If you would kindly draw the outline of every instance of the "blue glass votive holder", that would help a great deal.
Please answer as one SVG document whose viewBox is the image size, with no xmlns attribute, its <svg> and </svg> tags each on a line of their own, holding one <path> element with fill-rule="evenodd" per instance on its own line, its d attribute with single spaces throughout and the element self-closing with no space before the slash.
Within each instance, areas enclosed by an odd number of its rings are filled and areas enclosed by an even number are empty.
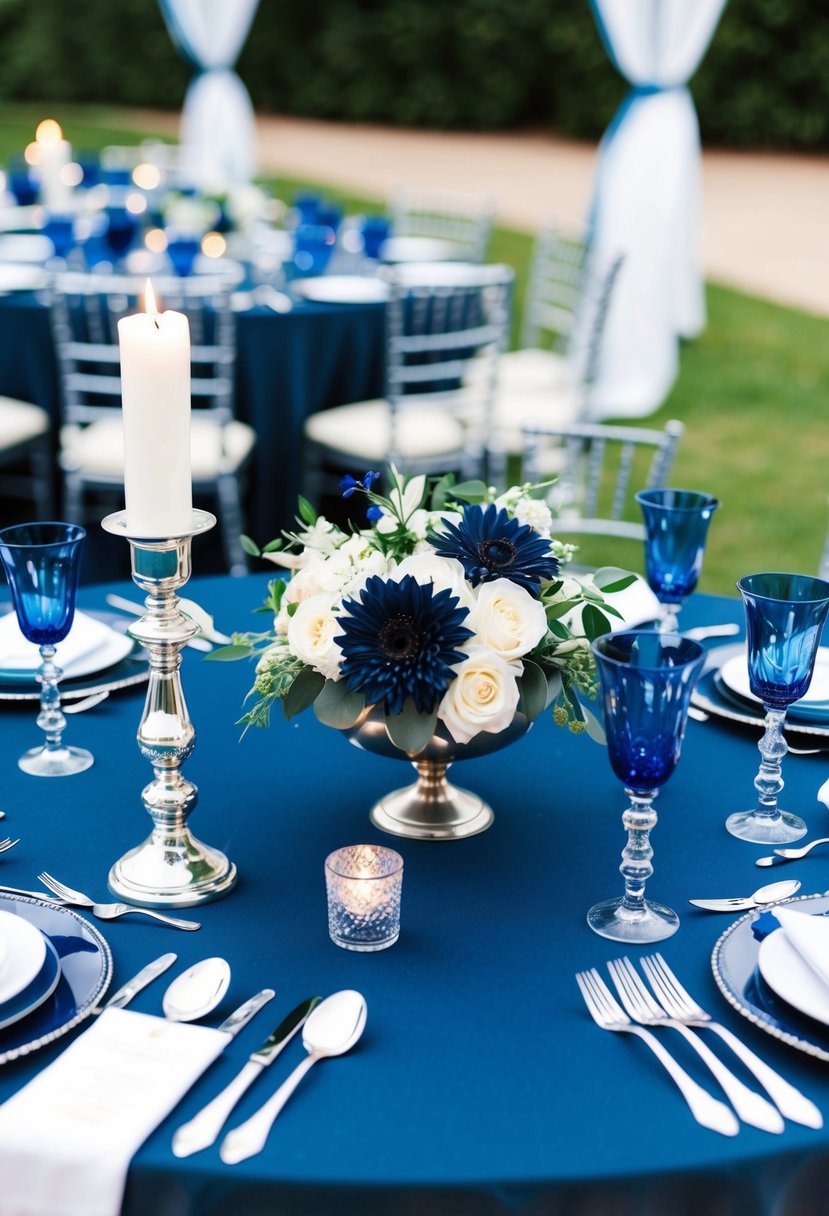
<svg viewBox="0 0 829 1216">
<path fill-rule="evenodd" d="M 400 925 L 400 909 L 404 859 L 392 849 L 374 845 L 355 845 L 338 849 L 327 856 L 325 864 L 329 932 L 332 942 L 345 949 L 366 952 L 379 951 L 392 945 L 398 940 Z"/>
</svg>

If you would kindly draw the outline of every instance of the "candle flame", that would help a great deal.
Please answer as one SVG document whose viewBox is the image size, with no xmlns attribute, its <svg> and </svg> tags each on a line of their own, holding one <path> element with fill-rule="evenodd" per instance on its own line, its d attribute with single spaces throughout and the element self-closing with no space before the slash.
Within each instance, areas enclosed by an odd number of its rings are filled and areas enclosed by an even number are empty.
<svg viewBox="0 0 829 1216">
<path fill-rule="evenodd" d="M 157 327 L 158 309 L 155 294 L 151 282 L 148 278 L 145 285 L 144 302 L 145 312 L 154 318 Z"/>
<path fill-rule="evenodd" d="M 38 124 L 35 135 L 36 141 L 40 144 L 56 144 L 64 137 L 59 123 L 53 119 L 45 119 Z"/>
</svg>

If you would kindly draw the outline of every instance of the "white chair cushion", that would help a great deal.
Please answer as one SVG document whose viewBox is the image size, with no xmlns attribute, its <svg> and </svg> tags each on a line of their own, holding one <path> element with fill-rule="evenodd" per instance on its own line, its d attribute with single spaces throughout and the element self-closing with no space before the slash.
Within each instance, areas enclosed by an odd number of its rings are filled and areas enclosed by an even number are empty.
<svg viewBox="0 0 829 1216">
<path fill-rule="evenodd" d="M 382 399 L 355 403 L 315 413 L 308 418 L 305 425 L 305 434 L 314 442 L 331 450 L 376 463 L 382 461 L 392 449 L 391 418 L 388 403 Z M 397 413 L 394 450 L 403 459 L 416 460 L 448 455 L 464 450 L 464 431 L 458 420 L 449 413 L 430 406 L 412 406 Z"/>
<path fill-rule="evenodd" d="M 50 426 L 49 414 L 43 409 L 35 405 L 0 395 L 0 450 L 9 449 L 48 433 Z"/>
<path fill-rule="evenodd" d="M 123 431 L 120 411 L 114 412 L 114 417 L 99 420 L 86 427 L 66 426 L 61 430 L 62 461 L 66 467 L 80 472 L 83 477 L 116 479 L 123 478 Z M 256 439 L 254 429 L 236 420 L 221 428 L 210 419 L 194 414 L 191 421 L 191 467 L 194 481 L 214 481 L 220 473 L 232 473 L 238 469 L 253 449 Z"/>
<path fill-rule="evenodd" d="M 510 391 L 534 391 L 555 390 L 568 386 L 572 380 L 571 370 L 565 357 L 552 351 L 532 348 L 525 348 L 505 353 L 501 356 L 498 369 L 498 381 L 501 388 Z"/>
<path fill-rule="evenodd" d="M 576 423 L 580 417 L 583 403 L 580 394 L 572 389 L 564 387 L 557 391 L 549 388 L 543 391 L 509 390 L 499 386 L 494 409 L 494 427 L 501 448 L 511 454 L 520 454 L 522 447 L 522 428 L 529 425 L 567 426 Z"/>
</svg>

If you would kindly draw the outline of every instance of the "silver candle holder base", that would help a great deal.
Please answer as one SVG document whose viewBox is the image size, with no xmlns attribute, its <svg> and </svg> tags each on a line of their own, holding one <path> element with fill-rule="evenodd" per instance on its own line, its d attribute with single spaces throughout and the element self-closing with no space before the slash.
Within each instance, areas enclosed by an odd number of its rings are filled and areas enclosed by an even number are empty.
<svg viewBox="0 0 829 1216">
<path fill-rule="evenodd" d="M 146 613 L 127 632 L 145 647 L 150 657 L 150 676 L 144 709 L 137 733 L 138 750 L 151 763 L 155 778 L 142 790 L 142 801 L 154 827 L 145 842 L 127 853 L 111 867 L 107 883 L 114 894 L 131 903 L 149 907 L 190 907 L 225 895 L 236 883 L 236 868 L 224 854 L 195 840 L 186 823 L 197 801 L 197 788 L 182 776 L 181 766 L 195 747 L 195 729 L 188 715 L 180 674 L 183 646 L 199 632 L 198 626 L 181 612 L 177 593 L 191 577 L 191 548 L 192 538 L 212 529 L 217 519 L 207 511 L 193 510 L 191 530 L 171 538 L 149 539 L 128 535 L 125 510 L 109 515 L 101 523 L 106 532 L 125 538 L 131 546 L 132 579 L 146 594 Z"/>
</svg>

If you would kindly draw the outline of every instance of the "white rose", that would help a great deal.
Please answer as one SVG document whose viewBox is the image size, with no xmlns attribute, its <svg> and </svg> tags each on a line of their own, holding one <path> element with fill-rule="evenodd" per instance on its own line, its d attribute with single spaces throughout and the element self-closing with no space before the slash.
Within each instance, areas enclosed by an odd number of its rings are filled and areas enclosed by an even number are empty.
<svg viewBox="0 0 829 1216">
<path fill-rule="evenodd" d="M 304 663 L 312 667 L 326 678 L 335 681 L 340 678 L 340 661 L 343 654 L 333 640 L 334 636 L 341 633 L 341 627 L 337 621 L 328 596 L 320 595 L 303 601 L 289 620 L 287 630 L 287 639 L 291 652 Z"/>
<path fill-rule="evenodd" d="M 455 666 L 456 677 L 446 691 L 438 709 L 438 715 L 455 741 L 459 743 L 466 743 L 481 731 L 497 733 L 506 728 L 513 719 L 519 700 L 518 678 L 523 670 L 520 662 L 510 664 L 484 647 L 475 646 L 470 649 L 467 659 Z"/>
<path fill-rule="evenodd" d="M 547 620 L 543 605 L 521 586 L 506 579 L 498 579 L 483 584 L 478 588 L 476 601 L 467 623 L 476 633 L 476 641 L 504 659 L 515 660 L 529 653 L 547 633 Z"/>
<path fill-rule="evenodd" d="M 459 600 L 459 606 L 471 609 L 475 603 L 474 592 L 466 580 L 464 568 L 460 562 L 453 558 L 445 558 L 438 556 L 433 549 L 408 556 L 397 565 L 391 576 L 398 582 L 406 575 L 411 575 L 420 586 L 431 582 L 435 592 L 447 589 Z"/>
</svg>

